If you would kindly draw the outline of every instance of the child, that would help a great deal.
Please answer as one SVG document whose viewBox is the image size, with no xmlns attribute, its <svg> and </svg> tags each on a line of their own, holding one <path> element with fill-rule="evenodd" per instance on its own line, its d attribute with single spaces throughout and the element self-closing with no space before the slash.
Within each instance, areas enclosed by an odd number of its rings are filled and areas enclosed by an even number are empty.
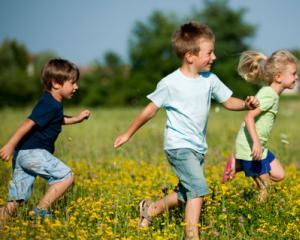
<svg viewBox="0 0 300 240">
<path fill-rule="evenodd" d="M 247 81 L 263 81 L 267 86 L 262 87 L 256 95 L 260 103 L 260 107 L 247 112 L 244 121 L 236 138 L 235 148 L 236 148 L 235 156 L 236 160 L 232 157 L 228 159 L 227 166 L 224 171 L 223 179 L 223 183 L 230 179 L 232 179 L 236 171 L 244 171 L 247 177 L 252 177 L 260 190 L 259 200 L 264 200 L 267 196 L 267 191 L 266 187 L 270 180 L 277 181 L 281 181 L 284 177 L 284 170 L 280 163 L 275 157 L 273 153 L 267 148 L 267 144 L 278 110 L 279 100 L 279 96 L 284 89 L 293 89 L 298 78 L 297 71 L 297 60 L 289 51 L 280 50 L 275 52 L 268 58 L 263 53 L 252 51 L 247 51 L 241 54 L 238 70 L 239 74 Z"/>
<path fill-rule="evenodd" d="M 155 91 L 147 96 L 151 101 L 142 112 L 135 120 L 125 133 L 117 137 L 114 143 L 114 147 L 118 147 L 128 141 L 137 130 L 154 116 L 160 107 L 165 108 L 167 115 L 167 121 L 165 131 L 164 149 L 170 164 L 179 179 L 179 189 L 178 193 L 171 193 L 164 198 L 154 202 L 142 200 L 140 204 L 140 217 L 139 226 L 144 227 L 149 225 L 153 218 L 166 210 L 179 205 L 181 202 L 185 203 L 185 218 L 186 226 L 185 233 L 187 239 L 199 239 L 198 226 L 203 196 L 208 194 L 208 189 L 203 172 L 204 160 L 204 155 L 207 151 L 206 136 L 206 132 L 207 120 L 212 98 L 222 103 L 225 108 L 231 110 L 241 110 L 247 108 L 251 109 L 259 104 L 255 97 L 248 97 L 246 101 L 231 97 L 232 92 L 222 83 L 216 75 L 210 72 L 211 67 L 216 57 L 214 53 L 214 35 L 209 27 L 194 22 L 190 22 L 181 26 L 179 30 L 175 33 L 172 39 L 173 45 L 177 54 L 182 61 L 181 67 L 165 77 L 159 82 Z"/>
<path fill-rule="evenodd" d="M 72 117 L 67 117 L 63 115 L 63 107 L 62 100 L 71 98 L 78 88 L 77 83 L 79 76 L 79 70 L 76 65 L 66 60 L 60 59 L 51 59 L 44 67 L 42 73 L 42 79 L 45 90 L 43 94 L 30 115 L 16 131 L 10 139 L 0 150 L 0 156 L 4 161 L 8 161 L 13 153 L 13 172 L 9 187 L 8 202 L 0 210 L 0 220 L 5 220 L 13 213 L 22 202 L 29 199 L 36 176 L 39 176 L 47 180 L 50 185 L 49 188 L 34 210 L 35 216 L 43 218 L 52 216 L 47 209 L 58 198 L 72 185 L 74 178 L 71 169 L 58 159 L 52 155 L 54 151 L 54 143 L 60 132 L 62 124 L 68 125 L 81 122 L 90 116 L 90 112 L 87 110 L 82 111 L 79 115 Z"/>
</svg>

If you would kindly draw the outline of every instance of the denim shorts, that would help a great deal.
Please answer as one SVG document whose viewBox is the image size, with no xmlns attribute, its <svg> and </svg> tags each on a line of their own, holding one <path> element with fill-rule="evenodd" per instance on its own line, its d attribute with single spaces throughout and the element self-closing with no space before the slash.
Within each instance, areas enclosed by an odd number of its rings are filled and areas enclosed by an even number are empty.
<svg viewBox="0 0 300 240">
<path fill-rule="evenodd" d="M 261 160 L 251 160 L 253 161 L 238 159 L 237 160 L 241 165 L 246 177 L 257 177 L 263 174 L 268 173 L 271 171 L 271 167 L 270 164 L 275 158 L 274 154 L 270 151 L 268 149 L 268 152 L 266 158 Z"/>
<path fill-rule="evenodd" d="M 176 149 L 165 150 L 168 160 L 172 168 L 177 176 L 179 180 L 178 186 L 178 190 L 177 194 L 180 201 L 185 202 L 188 200 L 206 195 L 209 193 L 207 184 L 204 175 L 204 155 L 192 149 L 186 148 L 182 148 Z"/>
<path fill-rule="evenodd" d="M 8 199 L 9 201 L 16 200 L 28 200 L 31 194 L 34 181 L 37 175 L 47 180 L 50 185 L 57 182 L 62 181 L 73 175 L 71 169 L 58 159 L 49 152 L 45 150 L 41 149 L 31 149 L 29 150 L 20 150 L 15 152 L 13 159 L 13 168 L 12 177 L 10 181 L 9 188 Z"/>
</svg>

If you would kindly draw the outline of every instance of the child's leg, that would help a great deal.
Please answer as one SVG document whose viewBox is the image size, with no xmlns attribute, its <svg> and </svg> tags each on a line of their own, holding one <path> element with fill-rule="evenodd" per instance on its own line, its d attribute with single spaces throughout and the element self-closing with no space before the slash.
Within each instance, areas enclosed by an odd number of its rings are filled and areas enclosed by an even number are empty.
<svg viewBox="0 0 300 240">
<path fill-rule="evenodd" d="M 146 211 L 147 212 L 146 214 L 151 217 L 155 217 L 161 214 L 167 210 L 180 205 L 180 201 L 178 200 L 177 193 L 175 192 L 169 194 L 163 198 L 157 201 L 150 204 L 150 205 Z M 139 224 L 140 227 L 147 227 L 150 223 L 150 221 L 145 218 L 142 218 Z"/>
<path fill-rule="evenodd" d="M 13 159 L 13 171 L 11 179 L 9 183 L 8 201 L 5 205 L 0 208 L 0 221 L 6 220 L 8 218 L 15 212 L 21 203 L 28 200 L 31 194 L 33 184 L 35 180 L 35 176 L 30 173 L 25 171 L 20 164 L 24 158 L 27 158 L 27 151 L 19 151 L 15 153 Z"/>
<path fill-rule="evenodd" d="M 260 192 L 258 196 L 258 200 L 261 201 L 262 201 L 266 200 L 268 193 L 268 188 L 267 190 L 269 183 L 270 185 L 270 179 L 269 174 L 265 173 L 267 174 L 263 174 L 257 177 L 253 177 L 253 178 L 257 185 L 260 190 Z"/>
<path fill-rule="evenodd" d="M 74 180 L 74 176 L 72 175 L 67 178 L 67 179 L 60 182 L 57 182 L 51 185 L 50 186 L 45 194 L 38 204 L 38 208 L 46 209 L 56 200 L 63 195 L 68 188 L 73 184 Z"/>
<path fill-rule="evenodd" d="M 273 181 L 277 182 L 283 180 L 285 176 L 285 172 L 282 166 L 278 160 L 276 159 L 275 159 L 270 163 L 271 169 L 270 173 L 269 171 L 270 179 Z"/>
<path fill-rule="evenodd" d="M 11 201 L 9 202 L 8 202 L 3 206 L 0 208 L 0 221 L 4 221 L 10 217 L 17 209 L 19 206 L 21 202 L 22 201 Z"/>
<path fill-rule="evenodd" d="M 174 192 L 169 194 L 163 198 L 155 202 L 150 205 L 148 210 L 150 216 L 157 216 L 169 209 L 173 208 L 174 207 L 179 206 L 180 202 L 178 199 L 177 194 L 178 193 Z"/>
<path fill-rule="evenodd" d="M 50 186 L 45 194 L 38 204 L 38 208 L 46 209 L 67 190 L 68 187 L 73 183 L 74 179 L 70 168 L 57 158 L 47 151 L 42 149 L 34 149 L 32 150 L 27 150 L 26 156 L 20 163 L 20 164 L 24 170 L 30 172 L 47 180 Z"/>
<path fill-rule="evenodd" d="M 185 230 L 185 239 L 198 240 L 199 238 L 199 225 L 198 227 L 201 212 L 202 202 L 203 204 L 203 199 L 202 197 L 198 197 L 198 198 L 191 199 L 187 201 L 185 208 L 185 223 L 187 224 Z"/>
</svg>

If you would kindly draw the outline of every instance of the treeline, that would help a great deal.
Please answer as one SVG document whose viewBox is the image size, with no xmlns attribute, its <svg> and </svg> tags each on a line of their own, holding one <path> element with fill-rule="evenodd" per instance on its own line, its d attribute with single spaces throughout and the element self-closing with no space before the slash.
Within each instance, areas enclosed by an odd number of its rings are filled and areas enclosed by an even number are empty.
<svg viewBox="0 0 300 240">
<path fill-rule="evenodd" d="M 227 1 L 207 1 L 203 9 L 196 9 L 185 18 L 179 18 L 174 14 L 168 14 L 158 11 L 154 12 L 146 22 L 138 22 L 134 25 L 129 42 L 128 62 L 125 62 L 116 52 L 107 52 L 101 61 L 82 69 L 82 75 L 80 81 L 80 90 L 71 102 L 88 106 L 119 106 L 144 104 L 147 100 L 145 96 L 153 90 L 160 79 L 177 68 L 180 63 L 171 47 L 171 37 L 174 31 L 184 22 L 194 20 L 207 24 L 212 28 L 216 36 L 215 52 L 217 57 L 213 70 L 233 91 L 235 96 L 242 98 L 257 91 L 257 86 L 244 82 L 237 74 L 236 69 L 239 56 L 241 52 L 252 47 L 248 44 L 255 33 L 256 27 L 244 21 L 245 9 L 234 10 L 229 7 Z M 57 56 L 52 52 L 44 52 L 33 55 L 28 52 L 25 46 L 14 40 L 4 40 L 0 47 L 0 106 L 12 106 L 29 104 L 36 100 L 41 93 L 40 73 L 43 65 L 48 59 Z M 300 56 L 299 51 L 294 51 L 295 55 Z"/>
</svg>

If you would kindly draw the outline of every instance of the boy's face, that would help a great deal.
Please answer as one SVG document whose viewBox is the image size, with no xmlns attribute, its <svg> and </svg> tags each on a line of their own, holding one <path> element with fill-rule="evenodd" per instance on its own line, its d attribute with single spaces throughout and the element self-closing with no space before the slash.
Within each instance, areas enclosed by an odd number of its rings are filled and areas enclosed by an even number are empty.
<svg viewBox="0 0 300 240">
<path fill-rule="evenodd" d="M 192 61 L 191 61 L 194 66 L 198 71 L 199 72 L 203 72 L 210 71 L 211 69 L 212 64 L 216 58 L 215 54 L 214 53 L 214 42 L 213 40 L 205 39 L 200 39 L 199 43 L 200 51 L 196 54 L 192 56 Z"/>
<path fill-rule="evenodd" d="M 55 91 L 58 98 L 58 100 L 66 99 L 70 99 L 76 91 L 78 88 L 77 81 L 73 80 L 68 80 L 64 82 L 63 85 L 61 85 L 57 83 L 53 83 L 53 88 L 57 91 Z"/>
</svg>

